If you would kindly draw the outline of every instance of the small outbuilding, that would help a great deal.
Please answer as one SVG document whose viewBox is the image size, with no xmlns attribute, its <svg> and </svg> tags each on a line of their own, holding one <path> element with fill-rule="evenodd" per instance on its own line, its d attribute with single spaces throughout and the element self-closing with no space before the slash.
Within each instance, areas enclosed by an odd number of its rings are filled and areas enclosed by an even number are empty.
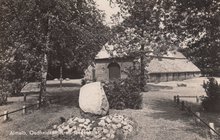
<svg viewBox="0 0 220 140">
<path fill-rule="evenodd" d="M 163 56 L 158 58 L 157 56 L 149 56 L 153 58 L 146 68 L 148 72 L 148 82 L 157 82 L 174 81 L 183 80 L 191 78 L 200 76 L 200 71 L 198 67 L 197 67 L 190 61 L 181 53 L 177 51 L 172 51 Z M 97 55 L 93 64 L 89 66 L 87 70 L 85 72 L 85 76 L 84 78 L 88 80 L 101 81 L 106 81 L 119 78 L 124 78 L 127 76 L 125 72 L 129 67 L 133 67 L 137 64 L 135 63 L 137 59 L 130 57 L 126 56 L 122 57 L 118 56 L 115 52 L 110 53 L 103 47 L 102 49 Z"/>
</svg>

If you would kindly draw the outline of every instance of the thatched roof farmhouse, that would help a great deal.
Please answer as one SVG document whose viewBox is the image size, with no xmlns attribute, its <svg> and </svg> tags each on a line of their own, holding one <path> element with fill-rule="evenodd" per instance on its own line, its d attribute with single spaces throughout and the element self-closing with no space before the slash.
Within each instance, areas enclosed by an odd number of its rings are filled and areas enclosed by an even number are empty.
<svg viewBox="0 0 220 140">
<path fill-rule="evenodd" d="M 146 68 L 148 72 L 149 82 L 173 81 L 182 80 L 200 76 L 200 70 L 181 53 L 177 51 L 171 51 L 173 52 L 169 52 L 165 55 L 159 58 L 156 56 L 150 56 L 153 57 L 153 58 Z M 124 78 L 127 76 L 124 72 L 127 68 L 135 66 L 134 59 L 130 57 L 120 57 L 116 55 L 118 54 L 113 52 L 111 55 L 104 47 L 103 47 L 101 51 L 97 54 L 94 64 L 88 67 L 88 68 L 85 72 L 85 79 L 93 80 L 102 81 L 110 80 L 116 78 Z"/>
</svg>

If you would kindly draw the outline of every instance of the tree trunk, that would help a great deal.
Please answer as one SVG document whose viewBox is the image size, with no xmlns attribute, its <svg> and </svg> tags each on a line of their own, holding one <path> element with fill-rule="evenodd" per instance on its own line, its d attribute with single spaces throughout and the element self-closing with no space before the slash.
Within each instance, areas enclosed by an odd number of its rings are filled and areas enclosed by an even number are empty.
<svg viewBox="0 0 220 140">
<path fill-rule="evenodd" d="M 141 72 L 140 81 L 140 85 L 141 91 L 144 91 L 145 83 L 146 85 L 145 76 L 145 64 L 144 60 L 145 58 L 144 49 L 144 45 L 141 45 L 141 53 L 140 64 L 141 62 L 140 66 Z"/>
<path fill-rule="evenodd" d="M 41 68 L 41 81 L 40 86 L 41 84 L 40 88 L 39 99 L 39 107 L 41 106 L 42 96 L 44 96 L 46 91 L 46 85 L 47 77 L 48 67 L 48 63 L 47 52 L 49 48 L 50 38 L 50 15 L 48 11 L 47 15 L 48 14 L 47 24 L 46 39 L 45 45 L 43 49 L 43 54 Z"/>
<path fill-rule="evenodd" d="M 43 95 L 44 97 L 46 90 L 46 84 L 47 78 L 48 64 L 47 54 L 45 53 L 44 52 L 43 61 L 42 59 L 41 74 L 41 81 L 40 86 L 41 84 L 40 88 L 39 101 L 41 105 L 42 97 Z"/>
<path fill-rule="evenodd" d="M 62 68 L 64 67 L 60 66 L 60 88 L 62 88 L 63 75 Z"/>
<path fill-rule="evenodd" d="M 141 46 L 141 54 L 140 58 L 141 56 L 140 60 L 141 62 L 140 61 L 141 65 L 140 67 L 141 69 L 141 75 L 140 79 L 141 81 L 140 88 L 141 86 L 141 91 L 144 92 L 145 90 L 145 88 L 144 88 L 146 84 L 145 73 L 145 69 L 146 65 L 145 60 L 145 43 L 142 43 Z M 143 18 L 142 20 L 143 24 L 144 25 L 146 21 L 145 16 L 145 10 L 144 6 L 142 6 Z M 142 28 L 141 34 L 142 40 L 144 37 L 144 31 Z M 142 3 L 140 4 L 144 4 L 144 0 L 139 1 Z"/>
</svg>

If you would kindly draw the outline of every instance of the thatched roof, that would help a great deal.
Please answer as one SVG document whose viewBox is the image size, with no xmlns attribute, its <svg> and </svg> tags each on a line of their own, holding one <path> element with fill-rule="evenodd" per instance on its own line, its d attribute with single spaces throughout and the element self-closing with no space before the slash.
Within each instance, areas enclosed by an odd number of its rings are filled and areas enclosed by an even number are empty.
<svg viewBox="0 0 220 140">
<path fill-rule="evenodd" d="M 113 59 L 120 58 L 120 59 L 123 58 L 121 59 L 128 58 L 134 58 L 135 56 L 135 54 L 130 52 L 129 53 L 121 49 L 117 49 L 117 47 L 115 48 L 114 46 L 107 43 L 106 43 L 98 53 L 95 58 L 96 60 L 103 59 L 108 59 L 115 58 Z"/>
<path fill-rule="evenodd" d="M 149 64 L 146 68 L 146 70 L 150 73 L 166 73 L 183 72 L 200 72 L 200 69 L 193 64 L 192 62 L 185 58 L 186 59 L 180 59 L 162 58 L 161 60 L 157 58 L 154 58 Z"/>
<path fill-rule="evenodd" d="M 106 44 L 106 45 L 102 47 L 102 48 L 96 56 L 95 59 L 103 59 L 114 58 L 121 57 L 117 52 L 113 50 L 113 46 L 111 45 Z"/>
<path fill-rule="evenodd" d="M 146 68 L 146 70 L 150 73 L 165 73 L 184 72 L 200 72 L 200 69 L 196 66 L 190 61 L 181 53 L 177 51 L 168 51 L 167 54 L 160 57 L 152 55 L 149 55 L 149 57 L 153 57 L 153 59 L 150 63 Z M 105 48 L 104 46 L 101 51 L 97 54 L 96 59 L 96 60 L 101 59 L 107 59 L 117 57 L 121 57 L 115 52 L 109 53 Z"/>
</svg>

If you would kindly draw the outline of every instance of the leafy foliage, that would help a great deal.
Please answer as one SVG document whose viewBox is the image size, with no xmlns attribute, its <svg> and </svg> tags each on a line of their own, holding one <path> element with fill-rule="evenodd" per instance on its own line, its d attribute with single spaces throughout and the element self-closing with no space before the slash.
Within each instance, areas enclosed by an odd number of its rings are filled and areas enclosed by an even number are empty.
<svg viewBox="0 0 220 140">
<path fill-rule="evenodd" d="M 21 95 L 20 90 L 29 82 L 39 81 L 40 79 L 40 68 L 41 66 L 39 62 L 39 58 L 37 58 L 35 52 L 28 49 L 27 46 L 21 46 L 14 54 L 14 58 L 10 66 L 8 66 L 9 69 L 11 73 L 10 74 L 8 77 L 8 79 L 12 84 L 13 92 L 12 90 L 12 95 L 16 96 Z M 25 53 L 23 52 L 26 51 Z"/>
<path fill-rule="evenodd" d="M 2 64 L 2 68 L 1 72 L 5 69 L 9 69 L 9 79 L 3 79 L 11 82 L 16 81 L 22 84 L 15 88 L 19 90 L 25 82 L 40 80 L 42 81 L 42 88 L 45 89 L 46 84 L 45 84 L 48 67 L 48 60 L 51 65 L 67 67 L 78 67 L 82 70 L 86 68 L 93 59 L 100 48 L 107 40 L 105 35 L 107 34 L 109 29 L 101 23 L 103 16 L 101 11 L 97 10 L 95 4 L 92 0 L 89 2 L 82 0 L 43 0 L 45 1 L 37 0 L 0 0 L 0 51 L 0 63 Z M 4 75 L 7 73 L 0 73 Z M 13 85 L 17 85 L 15 82 Z M 6 74 L 4 77 L 7 78 Z"/>
<path fill-rule="evenodd" d="M 204 81 L 203 85 L 203 89 L 204 88 L 207 95 L 208 96 L 203 98 L 202 106 L 203 106 L 205 110 L 210 111 L 220 111 L 219 106 L 220 108 L 220 84 L 218 84 L 218 82 L 213 78 L 209 78 L 209 81 L 205 83 Z"/>
<path fill-rule="evenodd" d="M 123 1 L 118 1 L 121 12 L 120 16 L 123 16 L 124 20 L 123 22 L 113 28 L 113 35 L 112 44 L 114 44 L 115 49 L 120 53 L 124 53 L 128 54 L 133 53 L 146 54 L 153 53 L 157 55 L 163 54 L 167 50 L 176 47 L 175 45 L 178 43 L 177 37 L 172 33 L 170 29 L 173 26 L 172 19 L 176 17 L 175 8 L 173 5 L 175 5 L 175 2 L 169 1 L 143 0 L 133 1 L 125 0 L 121 0 Z M 140 49 L 143 44 L 144 48 Z"/>
<path fill-rule="evenodd" d="M 86 79 L 82 79 L 81 82 L 81 84 L 82 86 L 86 84 Z"/>
<path fill-rule="evenodd" d="M 219 76 L 220 72 L 220 54 L 219 56 L 220 48 L 219 44 L 220 28 L 220 17 L 219 19 L 220 11 L 220 4 L 218 0 L 196 0 L 192 1 L 188 0 L 178 0 L 179 6 L 178 4 L 178 9 L 179 17 L 177 21 L 180 22 L 181 28 L 179 34 L 188 38 L 188 47 L 183 50 L 183 53 L 201 69 L 203 75 L 215 76 Z"/>
<path fill-rule="evenodd" d="M 142 106 L 142 97 L 140 83 L 140 70 L 134 69 L 129 69 L 128 72 L 129 74 L 127 78 L 125 79 L 116 79 L 112 81 L 106 82 L 104 86 L 104 89 L 106 93 L 110 106 L 110 108 L 121 109 L 129 108 L 134 109 L 140 109 Z"/>
<path fill-rule="evenodd" d="M 0 105 L 3 105 L 7 103 L 7 98 L 10 94 L 11 87 L 8 81 L 2 80 L 0 80 Z"/>
<path fill-rule="evenodd" d="M 159 55 L 164 54 L 168 50 L 176 49 L 176 47 L 190 47 L 185 50 L 185 55 L 189 57 L 194 62 L 205 72 L 212 74 L 219 72 L 219 52 L 220 20 L 219 16 L 220 14 L 220 4 L 218 0 L 154 0 L 138 0 L 134 1 L 130 0 L 108 0 L 112 2 L 116 2 L 119 6 L 121 11 L 118 15 L 125 19 L 124 21 L 113 28 L 112 44 L 115 45 L 115 49 L 120 53 L 124 54 L 128 54 L 132 53 L 137 56 L 140 56 L 152 54 Z M 144 63 L 149 63 L 150 59 Z"/>
<path fill-rule="evenodd" d="M 146 79 L 144 78 L 145 72 L 145 66 L 153 59 L 148 56 L 152 55 L 160 56 L 166 53 L 167 50 L 171 50 L 175 49 L 180 41 L 174 32 L 172 32 L 173 22 L 173 18 L 177 17 L 175 9 L 176 2 L 169 0 L 165 1 L 161 0 L 158 1 L 154 0 L 139 0 L 135 1 L 125 0 L 115 0 L 119 5 L 121 11 L 119 15 L 123 17 L 124 21 L 112 28 L 113 35 L 112 39 L 110 43 L 114 46 L 114 50 L 123 55 L 130 55 L 136 57 L 140 57 L 141 73 L 141 81 L 142 91 L 145 84 Z M 116 19 L 118 18 L 116 15 Z"/>
</svg>

